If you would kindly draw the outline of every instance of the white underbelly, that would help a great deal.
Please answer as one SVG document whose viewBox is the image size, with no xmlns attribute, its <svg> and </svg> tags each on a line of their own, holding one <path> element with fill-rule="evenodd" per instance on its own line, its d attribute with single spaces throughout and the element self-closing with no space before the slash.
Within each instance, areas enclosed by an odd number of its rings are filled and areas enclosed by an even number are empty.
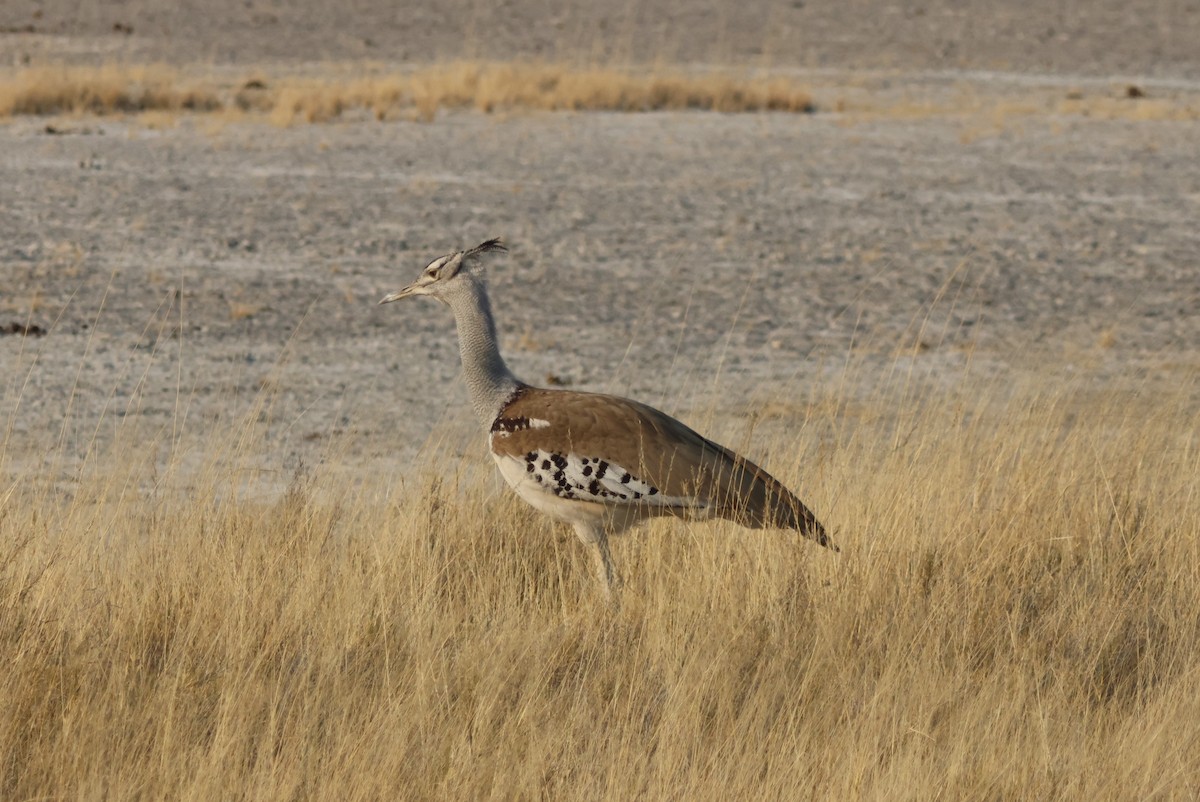
<svg viewBox="0 0 1200 802">
<path fill-rule="evenodd" d="M 507 457 L 493 455 L 501 474 L 507 483 L 519 497 L 541 512 L 557 520 L 572 524 L 581 523 L 590 525 L 602 522 L 609 513 L 602 504 L 578 499 L 567 499 L 555 494 L 547 484 L 536 481 L 533 474 L 528 472 L 523 461 Z"/>
</svg>

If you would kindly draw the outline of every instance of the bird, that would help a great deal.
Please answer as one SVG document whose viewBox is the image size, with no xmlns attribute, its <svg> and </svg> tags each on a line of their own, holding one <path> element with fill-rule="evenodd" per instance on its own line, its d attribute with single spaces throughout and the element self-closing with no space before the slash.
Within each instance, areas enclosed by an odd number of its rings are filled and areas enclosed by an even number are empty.
<svg viewBox="0 0 1200 802">
<path fill-rule="evenodd" d="M 432 259 L 413 283 L 380 299 L 380 305 L 426 295 L 450 307 L 455 319 L 464 379 L 475 415 L 487 435 L 490 452 L 504 480 L 520 498 L 552 519 L 569 524 L 579 539 L 590 547 L 603 592 L 610 598 L 622 582 L 610 552 L 609 539 L 652 517 L 671 516 L 689 519 L 726 519 L 748 528 L 793 530 L 827 548 L 838 550 L 817 518 L 786 486 L 748 459 L 703 436 L 675 418 L 646 404 L 614 395 L 533 386 L 517 379 L 502 357 L 488 291 L 483 257 L 508 252 L 503 242 L 498 237 L 469 248 Z"/>
</svg>

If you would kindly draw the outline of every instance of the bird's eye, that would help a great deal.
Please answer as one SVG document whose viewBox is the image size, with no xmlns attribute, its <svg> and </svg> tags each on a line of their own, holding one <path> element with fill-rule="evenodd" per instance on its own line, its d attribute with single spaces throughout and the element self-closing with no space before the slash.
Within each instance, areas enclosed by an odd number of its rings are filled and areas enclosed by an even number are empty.
<svg viewBox="0 0 1200 802">
<path fill-rule="evenodd" d="M 425 271 L 426 276 L 435 279 L 437 278 L 438 271 L 434 268 L 430 268 Z"/>
</svg>

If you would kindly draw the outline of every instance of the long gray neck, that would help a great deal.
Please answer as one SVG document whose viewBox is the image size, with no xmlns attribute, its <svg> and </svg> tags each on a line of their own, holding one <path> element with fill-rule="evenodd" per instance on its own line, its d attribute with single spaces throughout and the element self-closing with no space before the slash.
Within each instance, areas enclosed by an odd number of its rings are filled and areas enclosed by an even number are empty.
<svg viewBox="0 0 1200 802">
<path fill-rule="evenodd" d="M 489 428 L 505 403 L 512 397 L 520 383 L 511 372 L 500 355 L 495 324 L 485 285 L 482 281 L 472 277 L 446 300 L 455 316 L 464 376 L 475 414 L 485 428 Z"/>
</svg>

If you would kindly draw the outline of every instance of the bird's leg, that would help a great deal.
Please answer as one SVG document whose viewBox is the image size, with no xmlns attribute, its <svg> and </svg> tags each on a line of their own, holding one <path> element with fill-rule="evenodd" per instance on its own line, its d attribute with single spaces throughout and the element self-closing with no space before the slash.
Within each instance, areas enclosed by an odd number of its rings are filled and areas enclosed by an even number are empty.
<svg viewBox="0 0 1200 802">
<path fill-rule="evenodd" d="M 599 525 L 592 525 L 576 524 L 574 528 L 579 539 L 594 548 L 593 554 L 597 574 L 601 582 L 605 596 L 608 600 L 613 601 L 615 592 L 620 588 L 622 582 L 613 562 L 609 548 L 607 534 L 603 527 Z"/>
<path fill-rule="evenodd" d="M 611 602 L 615 592 L 622 586 L 622 580 L 616 569 L 609 549 L 607 535 L 603 534 L 595 543 L 597 559 L 597 570 L 601 577 L 604 584 L 606 596 Z"/>
</svg>

